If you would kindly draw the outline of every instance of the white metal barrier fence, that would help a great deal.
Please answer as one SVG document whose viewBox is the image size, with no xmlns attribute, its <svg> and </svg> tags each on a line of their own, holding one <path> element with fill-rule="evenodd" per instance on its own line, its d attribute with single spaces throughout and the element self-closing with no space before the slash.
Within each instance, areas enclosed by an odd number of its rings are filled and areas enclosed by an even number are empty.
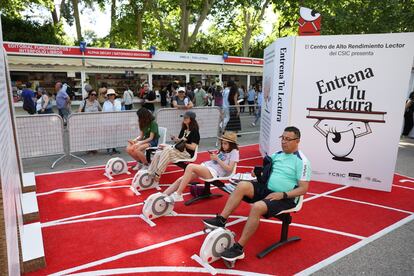
<svg viewBox="0 0 414 276">
<path fill-rule="evenodd" d="M 218 135 L 221 112 L 218 107 L 197 107 L 189 110 L 196 113 L 196 119 L 199 126 L 200 138 L 206 138 L 215 137 Z M 184 113 L 188 110 L 186 110 L 171 108 L 165 108 L 159 109 L 156 113 L 156 119 L 159 126 L 167 128 L 167 138 L 171 135 L 177 136 L 181 130 L 183 118 Z"/>
<path fill-rule="evenodd" d="M 62 159 L 65 155 L 63 137 L 63 122 L 61 117 L 56 114 L 46 114 L 44 115 L 35 115 L 17 116 L 16 119 L 17 134 L 21 158 L 26 158 L 47 156 L 56 155 L 62 155 L 52 165 L 52 169 L 58 161 Z"/>
<path fill-rule="evenodd" d="M 102 149 L 121 147 L 125 147 L 127 144 L 127 140 L 135 138 L 140 134 L 139 131 L 138 118 L 135 111 L 123 111 L 121 112 L 107 112 L 85 113 L 75 113 L 70 115 L 68 119 L 69 141 L 69 145 L 70 153 Z"/>
</svg>

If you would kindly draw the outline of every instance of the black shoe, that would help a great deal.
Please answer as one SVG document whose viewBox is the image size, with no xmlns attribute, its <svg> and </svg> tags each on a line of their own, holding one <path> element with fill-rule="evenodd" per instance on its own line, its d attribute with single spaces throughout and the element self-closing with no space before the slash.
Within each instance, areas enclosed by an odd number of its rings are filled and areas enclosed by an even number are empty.
<svg viewBox="0 0 414 276">
<path fill-rule="evenodd" d="M 221 254 L 221 258 L 225 259 L 224 260 L 232 262 L 237 260 L 238 259 L 244 259 L 245 255 L 243 249 L 243 248 L 240 244 L 236 243 L 232 246 L 233 247 L 228 248 L 222 253 Z"/>
<path fill-rule="evenodd" d="M 215 229 L 220 227 L 224 228 L 227 220 L 223 217 L 217 214 L 215 218 L 205 219 L 204 218 L 203 222 L 208 228 L 212 228 Z"/>
</svg>

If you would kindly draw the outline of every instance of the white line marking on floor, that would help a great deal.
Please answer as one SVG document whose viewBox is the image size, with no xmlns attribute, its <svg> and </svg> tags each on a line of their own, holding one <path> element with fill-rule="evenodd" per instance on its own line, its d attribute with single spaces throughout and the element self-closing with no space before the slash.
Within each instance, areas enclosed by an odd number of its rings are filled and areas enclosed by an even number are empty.
<svg viewBox="0 0 414 276">
<path fill-rule="evenodd" d="M 302 228 L 316 230 L 344 236 L 350 237 L 361 240 L 365 238 L 367 238 L 363 236 L 357 235 L 351 233 L 340 231 L 327 228 L 320 227 L 304 224 L 296 223 L 292 223 L 289 225 Z M 260 219 L 260 221 L 276 224 L 282 224 L 282 222 L 277 220 L 265 219 Z"/>
<path fill-rule="evenodd" d="M 414 180 L 408 179 L 402 179 L 398 181 L 402 183 L 408 182 L 413 183 L 414 183 Z"/>
<path fill-rule="evenodd" d="M 120 274 L 141 273 L 147 273 L 168 272 L 179 273 L 177 272 L 186 273 L 184 272 L 191 273 L 202 273 L 211 274 L 208 270 L 202 267 L 190 267 L 184 266 L 186 267 L 172 266 L 153 266 L 149 267 L 141 267 L 121 268 L 101 270 L 98 270 L 80 273 L 70 274 L 78 276 L 103 275 L 116 275 Z M 231 275 L 256 276 L 266 276 L 272 274 L 265 274 L 253 272 L 231 269 L 216 269 L 220 274 Z"/>
<path fill-rule="evenodd" d="M 347 198 L 340 197 L 328 195 L 324 195 L 324 197 L 329 198 L 346 201 L 362 204 L 387 209 L 399 212 L 410 214 L 410 215 L 414 213 L 406 210 L 404 210 L 395 208 L 383 205 L 367 202 L 365 201 L 355 200 Z"/>
<path fill-rule="evenodd" d="M 50 275 L 64 275 L 99 265 L 120 259 L 129 256 L 139 254 L 145 252 L 165 246 L 186 240 L 205 234 L 204 231 L 198 231 L 193 233 L 176 238 L 172 239 L 162 242 L 134 250 L 128 251 L 99 260 L 95 261 L 82 265 L 68 269 L 52 274 Z M 231 222 L 227 225 L 233 225 L 246 220 L 244 219 L 238 219 Z"/>
<path fill-rule="evenodd" d="M 107 209 L 89 213 L 84 214 L 70 217 L 60 219 L 48 222 L 42 223 L 42 228 L 46 227 L 53 226 L 57 223 L 58 223 L 74 219 L 81 218 L 89 216 L 103 213 L 113 211 L 130 208 L 138 206 L 143 205 L 142 201 L 141 203 L 138 203 L 124 206 Z"/>
<path fill-rule="evenodd" d="M 60 192 L 64 192 L 72 190 L 76 190 L 81 191 L 81 188 L 89 187 L 93 187 L 103 185 L 107 185 L 113 183 L 120 182 L 133 179 L 133 177 L 127 177 L 127 178 L 110 181 L 100 182 L 83 186 L 70 187 L 66 188 L 61 188 L 41 193 L 38 193 L 37 196 L 41 196 L 48 195 Z M 166 175 L 176 173 L 183 172 L 182 168 L 177 170 L 169 171 L 163 173 L 163 175 Z M 240 159 L 240 163 L 242 161 L 254 159 L 261 158 L 261 156 L 256 156 L 258 157 L 252 157 L 244 159 Z M 249 166 L 245 166 L 246 167 L 251 167 Z M 242 168 L 243 166 L 239 166 Z"/>
<path fill-rule="evenodd" d="M 405 189 L 414 190 L 414 188 L 410 187 L 402 186 L 393 184 L 392 186 Z"/>
<path fill-rule="evenodd" d="M 413 179 L 414 177 L 414 176 L 410 176 L 404 175 L 400 173 L 395 173 L 397 172 L 393 173 L 396 174 L 400 176 Z"/>
<path fill-rule="evenodd" d="M 325 192 L 321 194 L 316 194 L 315 196 L 308 198 L 304 199 L 303 202 L 306 202 L 317 199 L 318 198 L 322 197 L 326 195 L 328 195 L 335 192 L 343 190 L 350 187 L 351 186 L 344 186 L 340 187 L 336 189 Z"/>
<path fill-rule="evenodd" d="M 304 276 L 309 275 L 323 268 L 349 254 L 374 241 L 379 238 L 398 228 L 414 219 L 414 214 L 407 217 L 390 226 L 389 226 L 367 238 L 347 248 L 316 264 L 296 274 L 296 275 L 300 276 Z"/>
<path fill-rule="evenodd" d="M 42 196 L 60 192 L 64 192 L 74 190 L 79 190 L 83 188 L 95 187 L 98 186 L 112 184 L 128 180 L 132 180 L 134 178 L 125 178 L 125 179 L 110 181 L 103 182 L 81 186 L 66 188 L 61 188 L 49 191 L 48 192 L 38 193 L 37 196 Z"/>
</svg>

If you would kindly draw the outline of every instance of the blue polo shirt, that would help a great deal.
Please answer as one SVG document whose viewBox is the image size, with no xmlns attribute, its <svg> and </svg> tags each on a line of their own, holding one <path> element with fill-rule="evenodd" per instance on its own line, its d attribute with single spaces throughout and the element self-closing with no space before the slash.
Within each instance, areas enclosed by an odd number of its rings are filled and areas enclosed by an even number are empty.
<svg viewBox="0 0 414 276">
<path fill-rule="evenodd" d="M 272 172 L 267 185 L 269 189 L 275 192 L 287 192 L 292 190 L 298 185 L 298 181 L 310 181 L 311 177 L 311 170 L 310 163 L 301 151 L 299 151 L 289 154 L 287 154 L 282 151 L 275 153 L 270 157 L 273 159 L 272 165 Z"/>
</svg>

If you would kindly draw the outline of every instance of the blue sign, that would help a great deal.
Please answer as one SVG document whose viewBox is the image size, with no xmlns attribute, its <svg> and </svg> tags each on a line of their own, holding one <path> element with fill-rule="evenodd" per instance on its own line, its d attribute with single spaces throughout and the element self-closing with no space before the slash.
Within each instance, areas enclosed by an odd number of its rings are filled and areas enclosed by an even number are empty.
<svg viewBox="0 0 414 276">
<path fill-rule="evenodd" d="M 156 47 L 155 46 L 151 46 L 150 49 L 150 51 L 151 55 L 155 55 L 156 51 Z"/>
<path fill-rule="evenodd" d="M 228 52 L 224 52 L 223 55 L 223 59 L 226 60 L 229 56 Z"/>
<path fill-rule="evenodd" d="M 81 41 L 80 44 L 80 50 L 83 54 L 86 50 L 86 46 L 87 44 L 85 41 Z"/>
</svg>

